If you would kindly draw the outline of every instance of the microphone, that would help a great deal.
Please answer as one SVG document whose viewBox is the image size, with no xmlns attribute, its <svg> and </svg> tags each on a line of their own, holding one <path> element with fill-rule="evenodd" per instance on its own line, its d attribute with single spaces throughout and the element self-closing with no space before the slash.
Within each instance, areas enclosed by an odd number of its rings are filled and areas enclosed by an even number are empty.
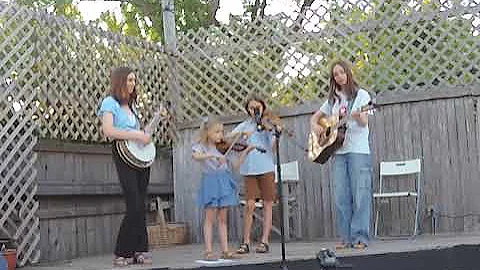
<svg viewBox="0 0 480 270">
<path fill-rule="evenodd" d="M 254 108 L 254 116 L 257 127 L 257 131 L 261 131 L 263 130 L 262 119 L 261 121 L 262 116 L 260 111 L 258 107 Z"/>
</svg>

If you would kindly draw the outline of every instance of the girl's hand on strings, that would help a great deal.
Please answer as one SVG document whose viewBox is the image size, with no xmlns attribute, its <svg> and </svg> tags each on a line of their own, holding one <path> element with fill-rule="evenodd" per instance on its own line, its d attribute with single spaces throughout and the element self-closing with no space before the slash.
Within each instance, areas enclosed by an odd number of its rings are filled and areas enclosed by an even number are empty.
<svg viewBox="0 0 480 270">
<path fill-rule="evenodd" d="M 222 155 L 223 156 L 216 156 L 214 157 L 219 164 L 218 166 L 222 166 L 222 165 L 226 164 L 227 160 L 226 162 L 226 157 Z"/>
<path fill-rule="evenodd" d="M 324 128 L 321 125 L 317 124 L 311 124 L 311 129 L 315 134 L 320 135 L 324 132 Z"/>
<path fill-rule="evenodd" d="M 249 145 L 245 150 L 246 153 L 248 153 L 257 148 L 255 147 L 257 146 L 251 145 Z"/>
<path fill-rule="evenodd" d="M 253 132 L 252 131 L 248 132 L 247 131 L 243 131 L 242 134 L 242 139 L 246 140 L 251 136 Z"/>
<path fill-rule="evenodd" d="M 150 143 L 151 142 L 151 138 L 150 134 L 142 131 L 138 132 L 137 140 L 141 143 L 145 145 Z"/>
</svg>

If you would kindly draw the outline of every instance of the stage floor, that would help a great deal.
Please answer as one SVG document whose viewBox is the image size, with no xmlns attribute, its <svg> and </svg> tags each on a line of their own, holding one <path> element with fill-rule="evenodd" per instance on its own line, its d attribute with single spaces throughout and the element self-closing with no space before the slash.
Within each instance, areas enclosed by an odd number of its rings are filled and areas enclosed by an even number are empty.
<svg viewBox="0 0 480 270">
<path fill-rule="evenodd" d="M 202 259 L 203 249 L 203 245 L 190 245 L 174 246 L 153 251 L 153 265 L 140 267 L 135 265 L 121 268 L 119 269 L 183 269 L 196 268 L 204 266 L 218 266 L 271 263 L 281 261 L 281 243 L 271 243 L 271 252 L 267 254 L 259 254 L 251 253 L 244 258 L 214 265 L 209 265 L 197 262 L 196 261 Z M 376 240 L 371 242 L 369 247 L 365 250 L 361 251 L 350 249 L 343 251 L 336 252 L 338 258 L 346 257 L 370 255 L 394 253 L 425 250 L 433 250 L 447 248 L 460 245 L 480 245 L 480 233 L 475 234 L 451 235 L 419 236 L 415 239 L 402 239 Z M 112 255 L 107 255 L 103 256 L 87 257 L 64 262 L 38 264 L 34 266 L 27 266 L 19 269 L 26 270 L 85 270 L 112 269 Z M 303 260 L 309 260 L 315 258 L 317 252 L 322 248 L 326 248 L 334 250 L 335 245 L 335 241 L 317 241 L 313 242 L 294 242 L 286 243 L 286 258 L 288 261 Z"/>
</svg>

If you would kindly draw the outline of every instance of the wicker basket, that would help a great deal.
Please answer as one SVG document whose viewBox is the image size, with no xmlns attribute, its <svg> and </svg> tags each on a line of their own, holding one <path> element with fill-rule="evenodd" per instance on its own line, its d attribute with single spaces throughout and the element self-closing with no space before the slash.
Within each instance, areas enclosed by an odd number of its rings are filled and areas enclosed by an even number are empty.
<svg viewBox="0 0 480 270">
<path fill-rule="evenodd" d="M 155 249 L 167 246 L 169 245 L 169 230 L 167 226 L 160 224 L 156 224 L 158 225 L 153 225 L 147 226 L 148 237 L 150 249 Z"/>
<path fill-rule="evenodd" d="M 168 238 L 169 244 L 186 244 L 187 242 L 187 225 L 184 223 L 170 223 L 167 225 L 168 231 Z"/>
</svg>

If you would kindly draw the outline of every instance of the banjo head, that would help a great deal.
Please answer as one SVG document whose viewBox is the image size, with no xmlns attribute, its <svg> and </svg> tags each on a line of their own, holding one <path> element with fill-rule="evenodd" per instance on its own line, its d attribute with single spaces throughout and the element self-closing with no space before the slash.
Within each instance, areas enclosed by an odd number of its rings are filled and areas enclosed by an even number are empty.
<svg viewBox="0 0 480 270">
<path fill-rule="evenodd" d="M 153 161 L 155 159 L 156 151 L 154 144 L 152 142 L 148 144 L 144 145 L 135 141 L 126 141 L 126 146 L 130 153 L 134 155 L 136 159 L 140 160 L 139 161 L 148 163 Z"/>
</svg>

